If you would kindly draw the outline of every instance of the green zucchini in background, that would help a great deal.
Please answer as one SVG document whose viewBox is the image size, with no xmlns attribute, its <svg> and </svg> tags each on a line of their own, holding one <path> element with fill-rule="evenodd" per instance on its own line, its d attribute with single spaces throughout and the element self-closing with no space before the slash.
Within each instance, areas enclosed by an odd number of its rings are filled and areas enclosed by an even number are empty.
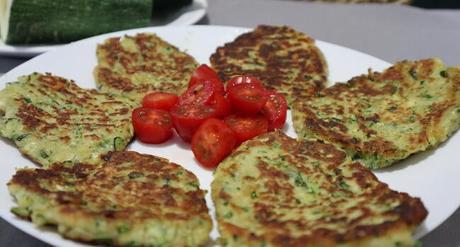
<svg viewBox="0 0 460 247">
<path fill-rule="evenodd" d="M 10 44 L 64 43 L 99 34 L 114 31 L 146 26 L 150 24 L 151 13 L 153 4 L 153 0 L 0 0 L 0 21 L 1 37 L 4 42 Z"/>
</svg>

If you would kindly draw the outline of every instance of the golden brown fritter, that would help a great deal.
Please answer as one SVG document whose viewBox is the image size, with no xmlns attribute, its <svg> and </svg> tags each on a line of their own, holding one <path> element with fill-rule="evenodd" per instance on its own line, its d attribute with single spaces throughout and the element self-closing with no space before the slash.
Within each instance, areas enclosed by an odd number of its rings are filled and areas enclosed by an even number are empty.
<svg viewBox="0 0 460 247">
<path fill-rule="evenodd" d="M 446 67 L 437 58 L 417 61 L 403 61 L 398 63 L 382 72 L 371 72 L 367 75 L 358 76 L 345 83 L 339 83 L 322 91 L 318 95 L 307 100 L 296 102 L 293 107 L 293 119 L 295 130 L 300 138 L 324 140 L 346 150 L 348 154 L 373 169 L 388 166 L 414 153 L 419 152 L 438 145 L 444 141 L 460 127 L 460 68 Z"/>
<path fill-rule="evenodd" d="M 261 25 L 251 32 L 245 33 L 239 36 L 233 41 L 217 49 L 210 59 L 212 66 L 218 73 L 222 80 L 226 81 L 236 75 L 251 75 L 259 78 L 264 84 L 268 88 L 277 90 L 285 95 L 290 104 L 295 98 L 307 98 L 325 86 L 327 82 L 328 70 L 326 61 L 322 53 L 316 45 L 314 40 L 306 35 L 286 26 L 267 26 Z"/>
<path fill-rule="evenodd" d="M 19 169 L 8 184 L 9 191 L 16 198 L 18 206 L 11 211 L 22 217 L 29 218 L 37 225 L 56 225 L 58 232 L 68 238 L 88 242 L 130 246 L 203 246 L 208 240 L 212 225 L 204 198 L 205 192 L 200 189 L 197 177 L 176 164 L 168 162 L 166 159 L 134 152 L 125 151 L 123 152 L 112 152 L 102 157 L 103 163 L 97 166 L 82 163 L 69 167 L 62 163 L 53 165 L 48 169 Z"/>
<path fill-rule="evenodd" d="M 27 76 L 19 77 L 17 82 L 9 83 L 0 93 L 0 135 L 13 141 L 21 152 L 45 167 L 56 162 L 66 162 L 70 164 L 81 162 L 94 162 L 98 160 L 100 155 L 115 150 L 123 150 L 133 137 L 133 133 L 131 121 L 131 108 L 126 102 L 95 90 L 82 89 L 72 81 L 49 74 L 34 73 Z"/>
<path fill-rule="evenodd" d="M 97 52 L 98 64 L 93 72 L 98 86 L 102 91 L 124 96 L 132 100 L 137 105 L 146 93 L 153 91 L 159 91 L 179 94 L 186 90 L 191 76 L 197 66 L 197 62 L 193 58 L 154 34 L 144 33 L 140 33 L 134 36 L 125 35 L 124 37 L 116 37 L 108 39 L 103 43 L 98 45 Z"/>
<path fill-rule="evenodd" d="M 299 142 L 279 132 L 272 132 L 247 141 L 217 167 L 212 185 L 212 197 L 216 207 L 217 220 L 223 243 L 228 246 L 396 246 L 414 246 L 414 241 L 411 235 L 415 227 L 425 219 L 427 212 L 420 199 L 411 197 L 407 194 L 394 191 L 377 179 L 373 173 L 359 163 L 349 160 L 346 154 L 332 145 L 316 141 L 307 141 Z"/>
</svg>

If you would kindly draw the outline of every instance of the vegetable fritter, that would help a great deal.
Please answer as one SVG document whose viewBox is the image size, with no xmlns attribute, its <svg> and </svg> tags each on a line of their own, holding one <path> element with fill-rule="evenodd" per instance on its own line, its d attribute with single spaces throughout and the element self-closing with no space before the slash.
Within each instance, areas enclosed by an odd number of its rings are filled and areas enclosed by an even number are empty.
<svg viewBox="0 0 460 247">
<path fill-rule="evenodd" d="M 321 51 L 316 45 L 314 40 L 306 35 L 286 26 L 267 26 L 261 25 L 252 31 L 238 36 L 235 40 L 220 47 L 211 56 L 210 60 L 213 67 L 218 73 L 222 80 L 226 81 L 237 75 L 247 75 L 254 76 L 260 79 L 269 89 L 273 89 L 285 95 L 288 103 L 292 103 L 295 98 L 306 99 L 327 85 L 328 69 L 326 61 Z"/>
<path fill-rule="evenodd" d="M 402 61 L 380 73 L 370 71 L 368 75 L 362 75 L 353 78 L 346 83 L 338 83 L 322 91 L 315 97 L 302 101 L 297 101 L 293 108 L 293 122 L 296 131 L 300 139 L 319 139 L 331 143 L 344 150 L 356 160 L 360 161 L 370 168 L 375 169 L 388 166 L 415 153 L 437 146 L 455 132 L 460 126 L 460 67 L 445 67 L 439 59 L 427 59 L 418 61 Z"/>
<path fill-rule="evenodd" d="M 94 162 L 99 160 L 99 156 L 110 151 L 123 150 L 133 137 L 133 132 L 130 118 L 131 108 L 126 102 L 95 90 L 82 89 L 73 82 L 60 77 L 49 74 L 34 73 L 30 75 L 21 77 L 15 82 L 9 83 L 0 93 L 0 135 L 13 141 L 22 153 L 44 167 L 57 162 L 65 162 L 69 164 L 81 162 Z"/>
<path fill-rule="evenodd" d="M 132 100 L 137 105 L 146 94 L 151 91 L 159 91 L 179 94 L 186 90 L 189 81 L 191 76 L 198 64 L 194 58 L 158 37 L 154 34 L 144 33 L 140 33 L 134 36 L 125 35 L 124 37 L 116 37 L 108 39 L 103 43 L 98 45 L 96 53 L 98 60 L 98 64 L 94 70 L 94 77 L 99 88 L 103 91 L 126 97 Z"/>
<path fill-rule="evenodd" d="M 307 141 L 299 142 L 279 132 L 271 132 L 246 142 L 218 166 L 212 186 L 212 197 L 216 207 L 216 212 L 219 229 L 224 245 L 229 246 L 393 246 L 414 246 L 415 242 L 411 235 L 415 227 L 425 219 L 427 212 L 420 199 L 411 197 L 407 194 L 394 191 L 376 178 L 374 174 L 358 162 L 351 161 L 344 152 L 331 145 L 316 141 Z"/>
<path fill-rule="evenodd" d="M 56 225 L 59 233 L 68 238 L 80 241 L 121 246 L 201 246 L 207 243 L 212 225 L 204 197 L 205 192 L 200 189 L 197 177 L 181 167 L 163 158 L 126 151 L 121 152 L 112 152 L 102 157 L 102 163 L 98 165 L 80 163 L 70 167 L 63 163 L 54 164 L 48 169 L 19 169 L 8 184 L 9 190 L 19 205 L 11 210 L 20 217 L 29 218 L 37 225 Z"/>
</svg>

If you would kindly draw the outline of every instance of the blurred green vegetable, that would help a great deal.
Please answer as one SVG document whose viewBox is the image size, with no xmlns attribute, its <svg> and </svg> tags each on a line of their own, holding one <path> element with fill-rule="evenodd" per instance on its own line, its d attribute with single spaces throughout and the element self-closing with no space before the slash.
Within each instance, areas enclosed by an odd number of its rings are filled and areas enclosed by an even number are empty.
<svg viewBox="0 0 460 247">
<path fill-rule="evenodd" d="M 4 42 L 10 44 L 64 43 L 99 34 L 114 31 L 146 26 L 150 25 L 151 13 L 153 4 L 153 0 L 0 0 L 0 21 L 1 37 Z"/>
</svg>

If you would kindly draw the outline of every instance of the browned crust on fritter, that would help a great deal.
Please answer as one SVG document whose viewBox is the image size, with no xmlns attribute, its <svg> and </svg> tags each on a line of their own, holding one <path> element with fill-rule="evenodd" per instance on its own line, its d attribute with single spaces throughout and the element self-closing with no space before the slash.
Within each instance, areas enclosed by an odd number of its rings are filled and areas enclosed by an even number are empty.
<svg viewBox="0 0 460 247">
<path fill-rule="evenodd" d="M 42 159 L 35 153 L 31 153 L 29 149 L 23 149 L 21 141 L 25 138 L 35 138 L 38 143 L 45 142 L 53 139 L 65 145 L 71 145 L 74 137 L 73 132 L 80 127 L 84 133 L 79 137 L 94 143 L 101 142 L 111 134 L 116 138 L 119 130 L 126 130 L 118 137 L 125 138 L 125 142 L 129 142 L 132 137 L 130 118 L 126 117 L 131 108 L 126 102 L 93 89 L 82 89 L 73 81 L 48 73 L 41 73 L 35 72 L 27 76 L 23 76 L 3 90 L 9 90 L 8 87 L 22 87 L 21 92 L 17 96 L 14 92 L 12 95 L 4 94 L 3 100 L 8 100 L 9 104 L 13 104 L 11 108 L 0 109 L 0 114 L 5 120 L 4 125 L 11 119 L 18 119 L 19 136 L 10 136 L 6 134 L 4 136 L 14 142 L 18 147 L 20 152 L 37 164 L 45 166 L 50 164 Z M 14 111 L 13 118 L 4 118 L 9 111 Z M 78 110 L 81 106 L 85 113 Z M 113 121 L 113 117 L 117 117 L 117 121 Z M 104 131 L 104 135 L 99 134 Z"/>
<path fill-rule="evenodd" d="M 126 35 L 122 38 L 116 37 L 108 39 L 97 47 L 97 53 L 100 63 L 104 58 L 104 64 L 99 63 L 94 72 L 95 76 L 99 84 L 103 86 L 105 90 L 113 89 L 123 92 L 135 92 L 143 95 L 147 92 L 152 91 L 162 91 L 174 93 L 182 92 L 186 89 L 187 83 L 197 64 L 194 58 L 182 52 L 176 47 L 164 41 L 154 34 L 140 33 L 134 36 Z M 147 73 L 162 78 L 164 81 L 159 85 L 155 85 L 148 81 L 138 83 L 134 83 L 130 77 L 137 73 Z M 137 46 L 138 52 L 132 52 L 123 48 L 121 44 L 121 39 L 132 39 Z M 124 71 L 115 71 L 114 66 L 119 63 Z M 161 51 L 164 49 L 174 53 L 167 56 Z M 165 63 L 165 58 L 173 60 L 173 63 Z"/>
<path fill-rule="evenodd" d="M 346 126 L 336 121 L 332 120 L 328 121 L 320 118 L 316 116 L 312 110 L 308 108 L 304 108 L 303 111 L 307 116 L 304 122 L 307 127 L 319 137 L 323 140 L 327 140 L 327 141 L 340 144 L 343 147 L 355 150 L 362 153 L 377 153 L 382 155 L 391 156 L 397 154 L 399 151 L 396 146 L 392 143 L 384 140 L 362 141 L 354 137 L 344 134 L 349 130 Z M 371 130 L 367 130 L 370 136 L 373 132 Z"/>
<path fill-rule="evenodd" d="M 100 167 L 89 164 L 79 164 L 69 167 L 64 164 L 56 164 L 47 169 L 23 169 L 18 171 L 8 184 L 22 187 L 30 192 L 39 194 L 54 202 L 62 214 L 77 214 L 84 217 L 92 218 L 96 216 L 103 217 L 108 220 L 113 219 L 125 219 L 131 221 L 136 221 L 144 219 L 175 220 L 187 220 L 197 216 L 207 217 L 208 210 L 204 198 L 204 192 L 197 187 L 197 178 L 191 173 L 185 170 L 178 165 L 161 158 L 129 151 L 123 152 L 110 152 L 102 158 L 106 161 Z M 168 185 L 169 180 L 188 183 L 193 183 L 191 189 L 186 191 L 173 186 Z M 66 191 L 58 188 L 71 186 L 77 189 Z"/>
<path fill-rule="evenodd" d="M 222 47 L 218 47 L 215 53 L 211 55 L 210 60 L 213 67 L 223 81 L 227 81 L 234 76 L 239 75 L 250 75 L 259 78 L 268 88 L 277 90 L 295 97 L 308 97 L 324 87 L 327 81 L 327 64 L 321 52 L 315 45 L 315 41 L 306 35 L 286 26 L 269 26 L 261 25 L 251 32 L 245 33 L 239 36 L 232 42 L 226 44 Z M 243 67 L 248 64 L 255 65 L 259 68 L 248 69 Z M 291 74 L 293 70 L 299 70 L 299 72 L 293 79 Z M 230 59 L 239 61 L 239 63 L 229 63 Z M 287 51 L 286 54 L 279 54 L 283 51 Z M 254 56 L 257 58 L 250 58 Z"/>
<path fill-rule="evenodd" d="M 456 95 L 460 87 L 460 78 L 454 78 L 454 70 L 449 73 L 453 84 L 442 102 L 430 105 L 427 114 L 414 114 L 413 110 L 390 100 L 387 110 L 366 118 L 362 117 L 362 110 L 374 103 L 372 99 L 376 97 L 385 97 L 389 99 L 396 94 L 404 98 L 408 90 L 413 90 L 414 86 L 432 79 L 435 64 L 433 58 L 415 62 L 407 61 L 402 61 L 382 72 L 370 72 L 366 75 L 357 76 L 345 83 L 338 83 L 331 87 L 324 89 L 310 100 L 321 100 L 321 97 L 327 97 L 342 103 L 350 105 L 354 99 L 363 99 L 362 103 L 358 103 L 353 111 L 360 130 L 366 135 L 365 139 L 356 138 L 342 122 L 348 119 L 331 119 L 327 120 L 317 115 L 332 114 L 342 115 L 344 109 L 340 110 L 340 106 L 336 106 L 336 113 L 326 107 L 319 108 L 307 101 L 296 101 L 295 108 L 304 114 L 305 118 L 303 124 L 317 138 L 337 144 L 342 148 L 361 154 L 378 155 L 383 158 L 390 157 L 405 157 L 407 150 L 402 150 L 395 145 L 393 140 L 386 138 L 367 126 L 380 122 L 391 122 L 404 124 L 408 121 L 418 121 L 421 127 L 419 133 L 409 133 L 411 149 L 418 148 L 423 150 L 433 142 L 430 138 L 442 138 L 441 129 L 436 131 L 447 111 L 459 106 L 459 101 Z M 412 115 L 413 120 L 406 120 Z"/>
<path fill-rule="evenodd" d="M 360 163 L 347 161 L 345 153 L 337 149 L 332 145 L 319 142 L 305 141 L 299 142 L 279 132 L 264 135 L 245 143 L 246 149 L 238 149 L 231 157 L 245 155 L 251 147 L 264 146 L 280 146 L 287 155 L 282 158 L 294 167 L 299 173 L 309 177 L 322 173 L 318 178 L 325 177 L 328 183 L 319 185 L 329 193 L 319 204 L 300 204 L 296 199 L 294 193 L 294 186 L 300 186 L 289 181 L 289 177 L 279 166 L 268 163 L 259 158 L 259 162 L 256 166 L 260 172 L 260 176 L 247 179 L 243 178 L 244 185 L 234 185 L 243 188 L 257 181 L 259 188 L 264 188 L 263 192 L 259 191 L 251 210 L 257 225 L 263 228 L 253 232 L 250 227 L 233 224 L 221 217 L 218 217 L 220 231 L 227 237 L 235 236 L 243 242 L 258 243 L 262 242 L 274 246 L 334 246 L 341 243 L 346 243 L 379 237 L 401 229 L 412 229 L 423 221 L 428 213 L 420 199 L 411 197 L 406 193 L 397 192 L 390 189 L 387 184 L 378 181 L 377 177 Z M 285 219 L 281 212 L 290 212 L 300 209 L 314 209 L 319 207 L 328 211 L 328 215 L 318 219 L 310 221 L 300 215 L 296 218 Z M 393 218 L 380 223 L 366 224 L 361 220 L 380 215 L 372 210 L 367 205 L 390 205 L 395 202 L 399 204 L 380 214 Z M 223 190 L 215 192 L 213 187 L 213 199 L 225 202 L 236 212 L 241 209 L 238 203 L 239 198 L 234 198 Z M 234 164 L 218 168 L 230 178 L 241 172 L 240 168 L 248 164 Z M 344 181 L 354 181 L 363 193 L 352 192 L 339 185 Z M 357 200 L 359 205 L 346 209 L 340 207 L 344 202 Z M 333 230 L 326 227 L 317 227 L 335 223 L 341 225 L 340 229 Z M 363 213 L 358 217 L 351 220 L 347 217 L 357 210 Z M 338 192 L 345 195 L 338 199 L 331 195 Z M 311 165 L 314 160 L 323 162 L 319 165 Z M 293 231 L 301 235 L 293 236 Z M 351 171 L 351 176 L 346 174 Z"/>
<path fill-rule="evenodd" d="M 86 131 L 94 131 L 102 127 L 110 133 L 112 130 L 129 123 L 129 119 L 120 119 L 118 123 L 111 121 L 110 117 L 104 109 L 99 109 L 99 106 L 92 102 L 96 96 L 102 96 L 107 99 L 102 103 L 106 105 L 115 105 L 120 108 L 115 112 L 110 115 L 126 115 L 130 109 L 126 104 L 100 92 L 93 90 L 82 89 L 77 86 L 73 80 L 67 80 L 63 78 L 46 73 L 47 74 L 38 74 L 39 84 L 29 84 L 29 86 L 45 97 L 52 99 L 52 95 L 57 93 L 63 96 L 68 104 L 87 108 L 92 110 L 88 114 L 88 119 L 96 120 L 98 122 L 86 122 L 84 117 L 81 122 L 77 124 L 82 125 Z M 71 116 L 78 116 L 82 114 L 74 109 L 61 108 L 57 105 L 53 106 L 52 112 L 46 112 L 32 104 L 29 104 L 25 98 L 17 98 L 16 101 L 19 106 L 19 109 L 16 115 L 26 127 L 31 130 L 37 130 L 46 133 L 55 128 L 62 126 L 71 126 L 75 122 L 70 122 Z M 61 140 L 65 142 L 68 141 L 69 136 L 60 136 Z M 93 139 L 98 140 L 103 137 L 94 135 Z"/>
</svg>

